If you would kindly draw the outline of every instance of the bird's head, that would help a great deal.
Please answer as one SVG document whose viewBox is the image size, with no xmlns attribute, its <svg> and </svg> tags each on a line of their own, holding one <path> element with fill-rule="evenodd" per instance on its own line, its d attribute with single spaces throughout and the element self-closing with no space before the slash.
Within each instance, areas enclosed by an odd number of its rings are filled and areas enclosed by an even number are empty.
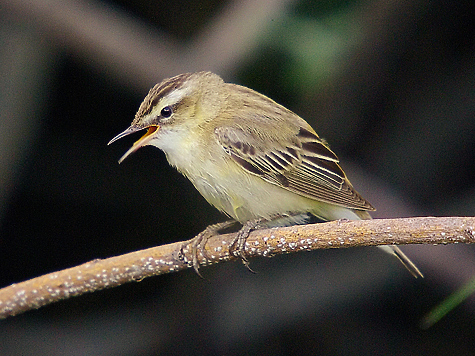
<svg viewBox="0 0 475 356">
<path fill-rule="evenodd" d="M 220 89 L 224 82 L 219 76 L 210 72 L 199 72 L 195 73 L 186 73 L 167 79 L 156 85 L 151 89 L 140 106 L 130 127 L 113 138 L 108 145 L 123 137 L 142 130 L 147 129 L 146 133 L 120 158 L 119 163 L 141 147 L 148 145 L 154 145 L 161 148 L 160 139 L 163 135 L 175 131 L 192 134 L 194 130 L 205 122 L 214 118 L 219 111 L 223 100 Z"/>
</svg>

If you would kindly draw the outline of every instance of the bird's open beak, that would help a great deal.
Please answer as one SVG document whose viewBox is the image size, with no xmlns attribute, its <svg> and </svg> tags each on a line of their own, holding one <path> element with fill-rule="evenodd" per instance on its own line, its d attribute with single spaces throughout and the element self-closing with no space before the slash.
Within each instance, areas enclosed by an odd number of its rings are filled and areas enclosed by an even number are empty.
<svg viewBox="0 0 475 356">
<path fill-rule="evenodd" d="M 160 127 L 157 125 L 149 126 L 147 132 L 137 141 L 133 145 L 120 159 L 119 162 L 120 163 L 128 156 L 143 146 L 146 146 L 153 137 L 153 133 L 155 133 Z M 128 135 L 139 131 L 145 129 L 132 126 L 126 130 L 114 137 L 108 144 L 109 145 L 119 139 Z"/>
</svg>

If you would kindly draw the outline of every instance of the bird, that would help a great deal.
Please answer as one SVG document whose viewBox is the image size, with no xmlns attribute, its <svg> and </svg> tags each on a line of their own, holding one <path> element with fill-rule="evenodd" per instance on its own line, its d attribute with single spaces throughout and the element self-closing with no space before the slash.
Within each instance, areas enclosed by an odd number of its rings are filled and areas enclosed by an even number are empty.
<svg viewBox="0 0 475 356">
<path fill-rule="evenodd" d="M 244 86 L 225 82 L 219 75 L 206 71 L 186 73 L 166 79 L 152 87 L 140 106 L 130 127 L 113 138 L 109 144 L 128 135 L 144 130 L 145 134 L 120 158 L 119 163 L 142 146 L 155 146 L 164 152 L 169 164 L 190 180 L 195 187 L 210 204 L 233 219 L 210 226 L 192 240 L 193 267 L 199 275 L 198 250 L 204 251 L 203 247 L 209 237 L 239 222 L 242 226 L 238 232 L 230 250 L 248 266 L 245 254 L 245 242 L 250 232 L 255 229 L 306 224 L 316 221 L 349 220 L 362 220 L 371 219 L 369 212 L 376 209 L 355 190 L 340 165 L 338 157 L 308 123 L 298 115 L 264 95 Z M 413 262 L 395 244 L 380 247 L 397 257 L 415 278 L 423 275 Z"/>
</svg>

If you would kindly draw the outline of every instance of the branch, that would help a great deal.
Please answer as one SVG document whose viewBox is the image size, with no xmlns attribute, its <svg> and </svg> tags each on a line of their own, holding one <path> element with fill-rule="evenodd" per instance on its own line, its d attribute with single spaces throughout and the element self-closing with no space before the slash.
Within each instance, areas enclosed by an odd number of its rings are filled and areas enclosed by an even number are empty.
<svg viewBox="0 0 475 356">
<path fill-rule="evenodd" d="M 246 252 L 248 257 L 262 256 L 267 257 L 293 252 L 332 248 L 339 248 L 396 244 L 434 244 L 475 243 L 475 217 L 423 217 L 417 218 L 364 220 L 360 221 L 336 221 L 332 222 L 253 231 L 246 242 Z M 71 268 L 41 276 L 18 284 L 13 284 L 0 290 L 0 318 L 4 318 L 75 296 L 117 286 L 134 281 L 139 281 L 147 277 L 178 271 L 191 267 L 191 252 L 185 247 L 182 255 L 178 252 L 189 240 L 156 247 L 102 260 L 96 260 Z M 229 254 L 229 245 L 233 242 L 234 234 L 224 234 L 211 237 L 205 247 L 207 259 L 200 255 L 199 260 L 200 265 L 210 264 L 237 259 Z"/>
</svg>

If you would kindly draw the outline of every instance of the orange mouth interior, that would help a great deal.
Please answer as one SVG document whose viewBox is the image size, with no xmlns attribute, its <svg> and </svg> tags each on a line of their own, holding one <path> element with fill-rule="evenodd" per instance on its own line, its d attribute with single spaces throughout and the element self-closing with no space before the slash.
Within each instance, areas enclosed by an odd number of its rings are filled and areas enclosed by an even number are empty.
<svg viewBox="0 0 475 356">
<path fill-rule="evenodd" d="M 138 140 L 134 143 L 134 145 L 138 143 L 155 132 L 159 129 L 159 127 L 158 125 L 154 125 L 149 127 L 146 133 Z"/>
</svg>

